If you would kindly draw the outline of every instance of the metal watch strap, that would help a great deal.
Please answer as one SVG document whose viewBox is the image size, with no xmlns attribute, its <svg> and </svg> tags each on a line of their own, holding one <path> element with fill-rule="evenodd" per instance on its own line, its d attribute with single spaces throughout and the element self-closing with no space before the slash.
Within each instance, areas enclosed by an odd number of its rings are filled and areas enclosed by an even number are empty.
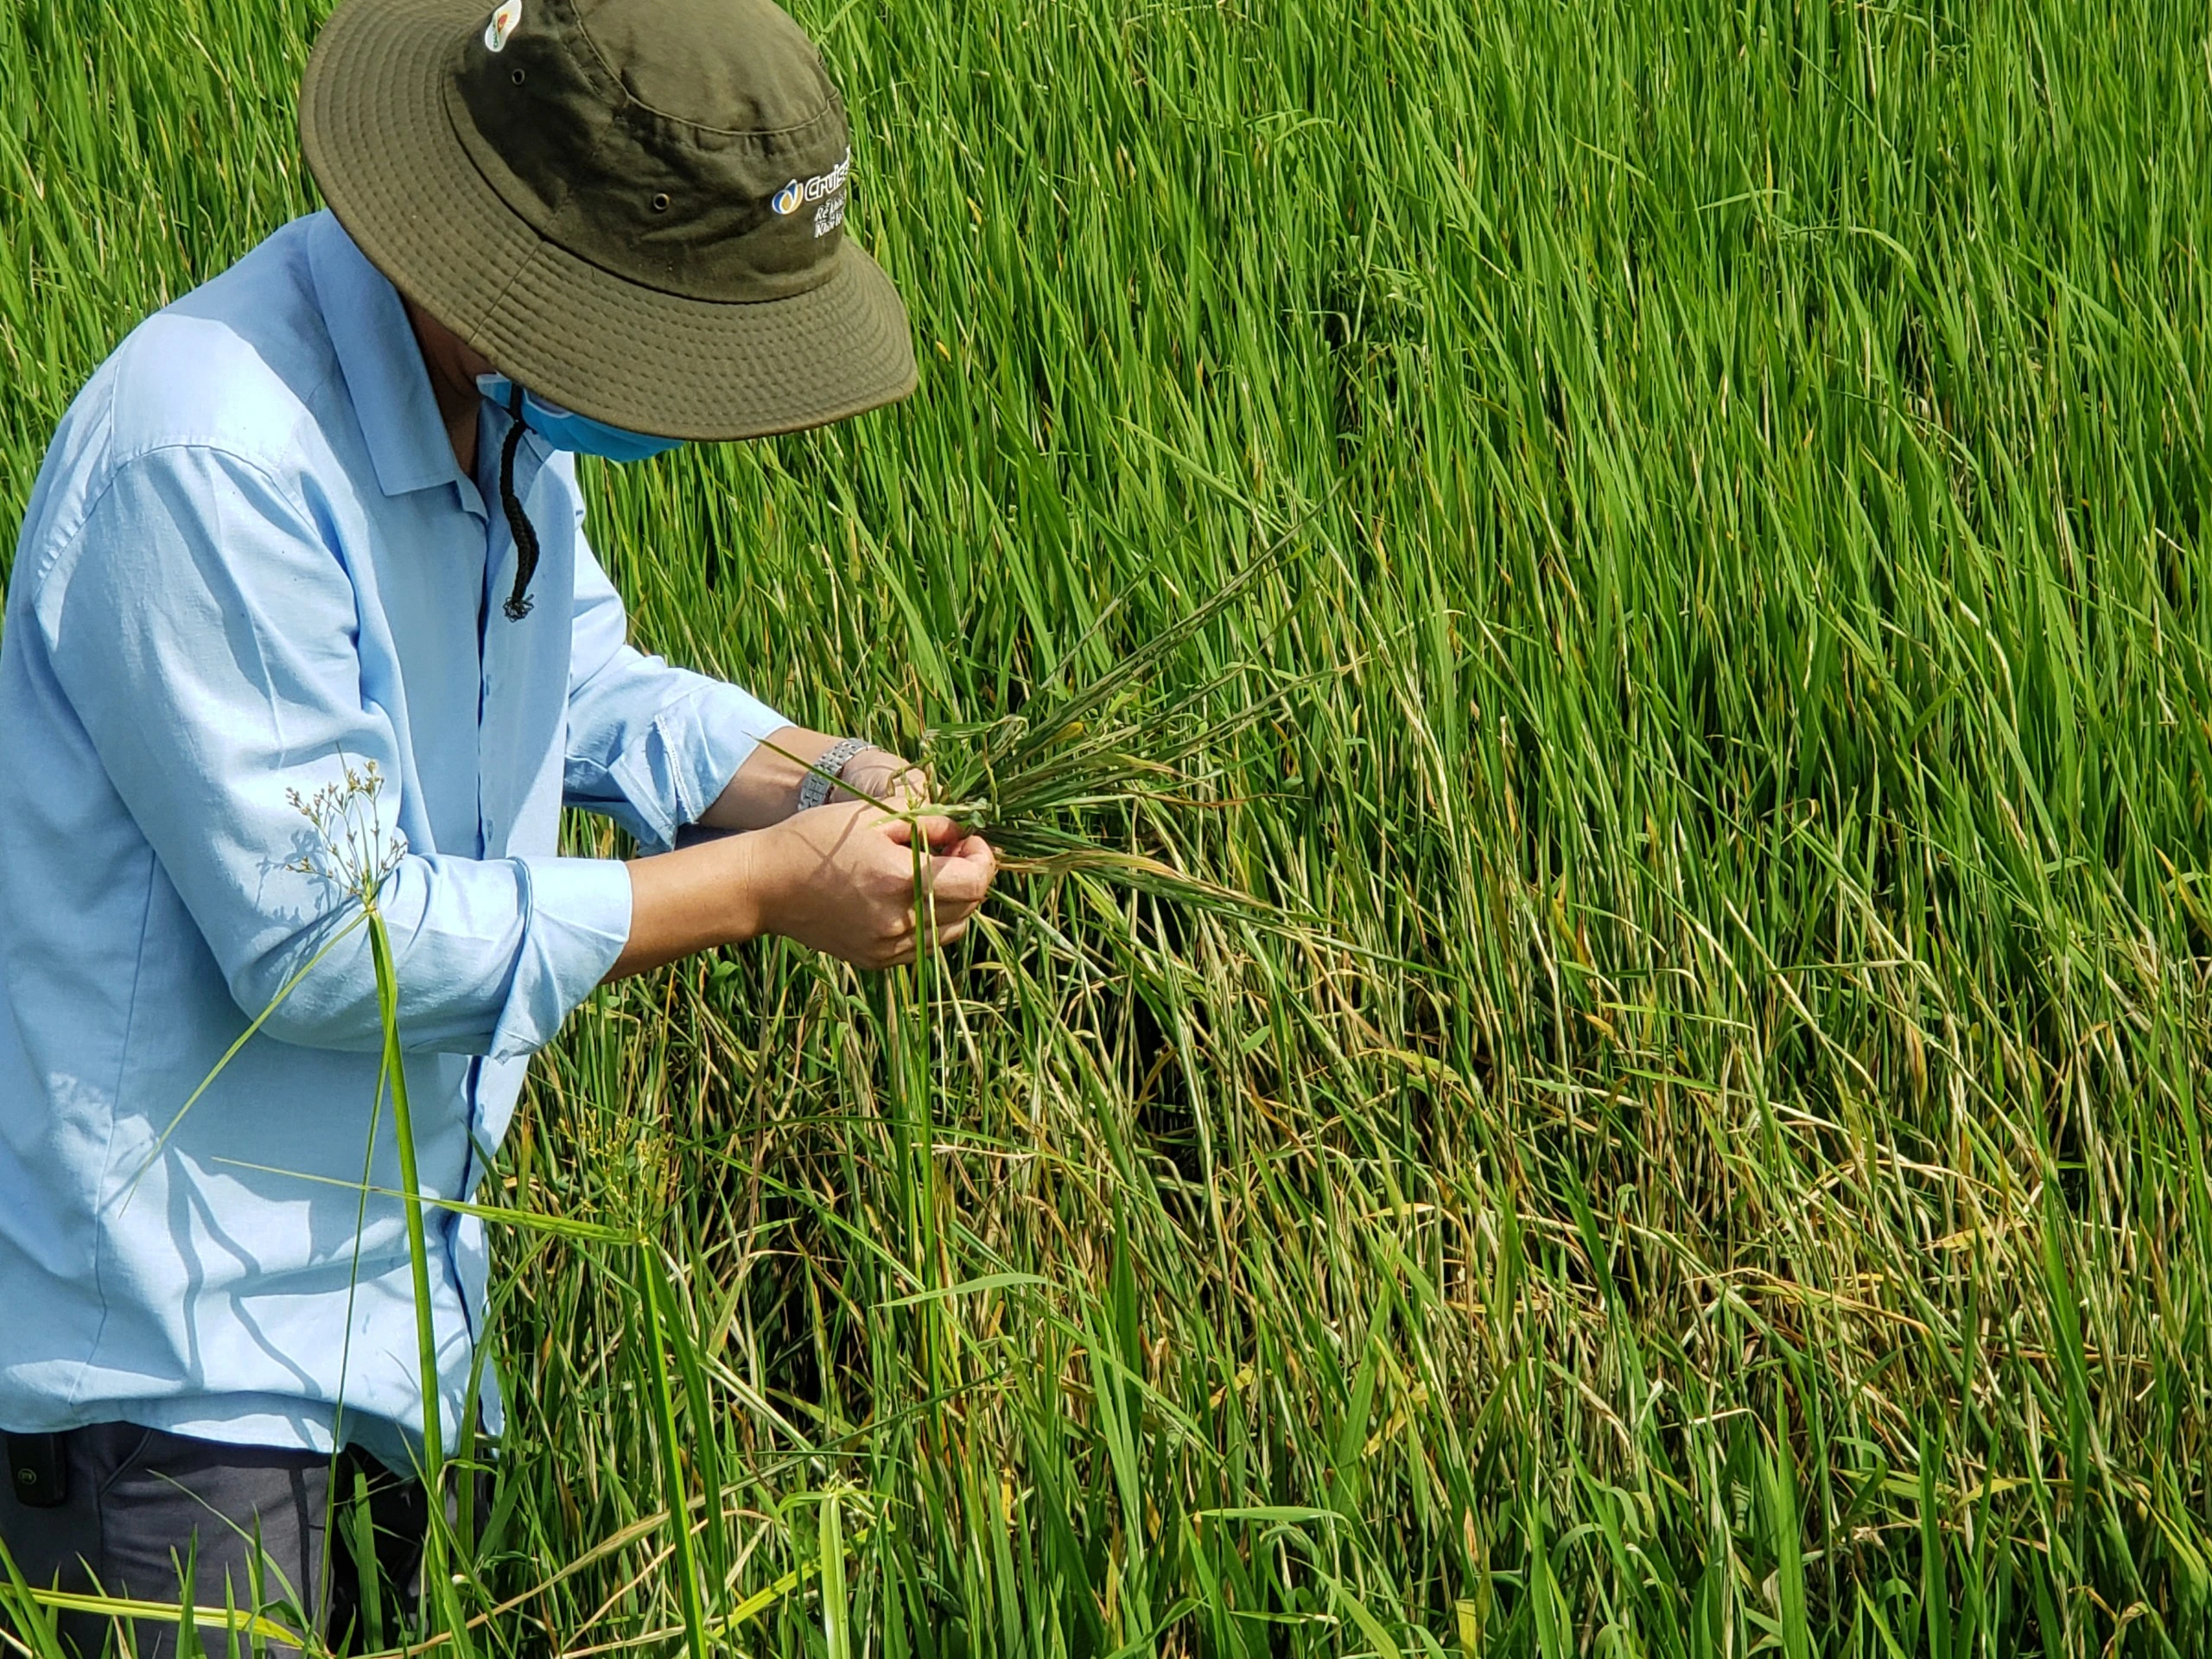
<svg viewBox="0 0 2212 1659">
<path fill-rule="evenodd" d="M 841 777 L 846 765 L 870 745 L 863 739 L 848 737 L 830 747 L 813 764 L 815 768 L 805 775 L 799 786 L 796 810 L 804 811 L 826 804 L 834 780 Z"/>
</svg>

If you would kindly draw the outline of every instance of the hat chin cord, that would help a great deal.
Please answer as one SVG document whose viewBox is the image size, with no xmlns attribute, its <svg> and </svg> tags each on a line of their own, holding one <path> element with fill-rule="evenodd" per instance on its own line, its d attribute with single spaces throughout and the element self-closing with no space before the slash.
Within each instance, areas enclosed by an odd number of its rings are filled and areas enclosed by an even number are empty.
<svg viewBox="0 0 2212 1659">
<path fill-rule="evenodd" d="M 499 480 L 500 500 L 516 549 L 516 572 L 512 590 L 503 608 L 510 621 L 520 621 L 529 614 L 534 604 L 528 592 L 540 556 L 539 539 L 514 486 L 513 477 L 516 455 L 524 429 L 522 415 L 523 393 L 519 385 L 512 386 L 508 406 L 512 423 L 502 447 Z"/>
</svg>

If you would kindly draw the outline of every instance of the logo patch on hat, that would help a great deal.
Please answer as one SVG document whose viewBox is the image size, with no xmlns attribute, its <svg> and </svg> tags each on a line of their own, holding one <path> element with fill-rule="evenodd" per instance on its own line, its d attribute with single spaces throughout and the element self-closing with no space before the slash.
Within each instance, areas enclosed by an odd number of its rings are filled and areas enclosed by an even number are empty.
<svg viewBox="0 0 2212 1659">
<path fill-rule="evenodd" d="M 518 26 L 522 17 L 523 0 L 502 0 L 488 22 L 483 35 L 484 44 L 487 50 L 495 54 L 503 51 L 509 37 Z"/>
<path fill-rule="evenodd" d="M 772 196 L 770 206 L 778 215 L 790 215 L 807 203 L 823 204 L 816 214 L 814 234 L 819 238 L 842 220 L 844 209 L 841 193 L 852 170 L 849 148 L 839 162 L 830 170 L 803 181 L 793 179 Z M 831 205 L 835 206 L 834 216 L 825 218 Z"/>
</svg>

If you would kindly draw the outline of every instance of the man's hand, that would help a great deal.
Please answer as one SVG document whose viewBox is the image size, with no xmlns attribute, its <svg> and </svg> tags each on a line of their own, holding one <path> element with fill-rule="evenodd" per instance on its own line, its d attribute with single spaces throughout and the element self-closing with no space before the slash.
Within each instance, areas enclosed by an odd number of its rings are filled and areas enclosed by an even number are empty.
<svg viewBox="0 0 2212 1659">
<path fill-rule="evenodd" d="M 891 817 L 869 802 L 830 804 L 796 815 L 754 836 L 753 868 L 761 931 L 779 934 L 862 968 L 877 969 L 912 962 L 925 939 L 942 946 L 959 938 L 987 894 L 996 868 L 994 852 L 981 836 L 963 835 L 950 819 L 933 816 L 910 821 Z M 926 841 L 917 858 L 915 836 Z M 917 904 L 917 871 L 923 888 Z"/>
<path fill-rule="evenodd" d="M 766 829 L 730 835 L 630 862 L 632 917 L 628 941 L 606 977 L 612 982 L 701 950 L 776 932 L 861 967 L 878 968 L 911 962 L 923 944 L 946 944 L 959 938 L 988 893 L 997 866 L 989 844 L 942 817 L 899 818 L 868 802 L 852 802 L 791 815 Z M 917 926 L 917 870 L 922 885 L 921 925 Z"/>
<path fill-rule="evenodd" d="M 925 774 L 889 751 L 872 747 L 862 751 L 848 762 L 830 797 L 830 804 L 870 799 L 908 810 L 925 804 L 932 798 Z"/>
</svg>

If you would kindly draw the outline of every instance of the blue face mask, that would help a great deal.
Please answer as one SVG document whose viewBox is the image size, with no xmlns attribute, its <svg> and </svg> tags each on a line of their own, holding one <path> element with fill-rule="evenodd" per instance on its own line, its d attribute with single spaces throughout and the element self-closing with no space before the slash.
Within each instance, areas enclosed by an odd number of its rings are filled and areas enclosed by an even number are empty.
<svg viewBox="0 0 2212 1659">
<path fill-rule="evenodd" d="M 677 447 L 682 440 L 639 434 L 593 420 L 522 390 L 522 423 L 556 448 L 603 457 L 618 462 L 636 461 Z M 494 373 L 476 378 L 480 392 L 503 411 L 511 409 L 515 385 L 507 377 Z"/>
</svg>

